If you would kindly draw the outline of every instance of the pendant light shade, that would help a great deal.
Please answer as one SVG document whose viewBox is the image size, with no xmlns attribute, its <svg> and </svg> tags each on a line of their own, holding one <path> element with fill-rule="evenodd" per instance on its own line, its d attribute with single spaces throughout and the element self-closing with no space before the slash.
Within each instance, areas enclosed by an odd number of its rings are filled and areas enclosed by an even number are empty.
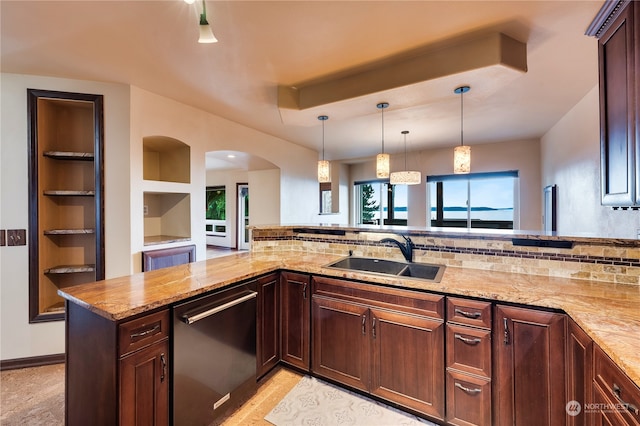
<svg viewBox="0 0 640 426">
<path fill-rule="evenodd" d="M 455 89 L 453 93 L 460 94 L 461 106 L 461 115 L 460 113 L 461 121 L 461 138 L 460 136 L 461 145 L 454 148 L 454 174 L 461 174 L 470 173 L 471 151 L 470 146 L 464 146 L 463 137 L 463 120 L 464 116 L 463 101 L 463 95 L 470 90 L 470 86 L 462 86 Z"/>
<path fill-rule="evenodd" d="M 322 115 L 317 117 L 322 123 L 322 160 L 318 161 L 317 173 L 318 177 L 318 181 L 321 183 L 327 183 L 331 182 L 330 162 L 324 159 L 324 122 L 328 120 L 328 116 Z"/>
<path fill-rule="evenodd" d="M 410 132 L 406 130 L 401 132 L 404 136 L 404 150 L 405 170 L 398 172 L 394 172 L 390 174 L 390 184 L 394 185 L 401 184 L 410 185 L 421 184 L 421 173 L 418 171 L 407 171 L 407 160 L 406 135 Z"/>
<path fill-rule="evenodd" d="M 200 14 L 199 31 L 200 36 L 198 42 L 201 43 L 214 43 L 219 42 L 214 35 L 210 25 L 207 20 L 206 13 L 206 7 L 205 0 L 202 0 L 202 13 Z"/>
<path fill-rule="evenodd" d="M 381 138 L 382 142 L 382 152 L 376 156 L 376 174 L 377 178 L 389 178 L 390 162 L 389 155 L 384 152 L 384 111 L 389 105 L 387 102 L 377 103 L 377 108 L 381 110 L 382 136 Z"/>
</svg>

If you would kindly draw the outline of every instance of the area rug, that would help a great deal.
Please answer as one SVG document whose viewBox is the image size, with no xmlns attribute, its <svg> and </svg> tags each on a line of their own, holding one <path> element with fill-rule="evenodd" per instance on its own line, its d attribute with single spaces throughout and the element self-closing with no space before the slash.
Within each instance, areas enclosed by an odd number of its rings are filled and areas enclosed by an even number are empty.
<svg viewBox="0 0 640 426">
<path fill-rule="evenodd" d="M 435 424 L 349 391 L 343 389 L 313 377 L 304 376 L 301 380 L 276 406 L 264 419 L 277 426 L 332 426 L 336 425 L 389 426 L 413 425 L 420 426 Z"/>
</svg>

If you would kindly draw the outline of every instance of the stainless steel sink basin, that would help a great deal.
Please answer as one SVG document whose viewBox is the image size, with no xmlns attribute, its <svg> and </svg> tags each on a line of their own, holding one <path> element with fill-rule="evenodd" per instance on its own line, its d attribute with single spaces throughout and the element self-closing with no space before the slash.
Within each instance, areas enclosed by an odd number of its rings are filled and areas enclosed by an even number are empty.
<svg viewBox="0 0 640 426">
<path fill-rule="evenodd" d="M 355 257 L 347 257 L 328 265 L 326 267 L 346 270 L 367 272 L 388 275 L 407 277 L 415 278 L 435 282 L 440 282 L 445 269 L 444 265 L 420 263 L 408 263 L 383 259 Z"/>
</svg>

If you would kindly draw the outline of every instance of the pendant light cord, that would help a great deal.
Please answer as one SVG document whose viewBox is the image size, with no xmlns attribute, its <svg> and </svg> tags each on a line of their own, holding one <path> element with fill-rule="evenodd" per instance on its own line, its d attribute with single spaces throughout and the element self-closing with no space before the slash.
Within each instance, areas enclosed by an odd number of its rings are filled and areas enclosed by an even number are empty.
<svg viewBox="0 0 640 426">
<path fill-rule="evenodd" d="M 464 90 L 461 90 L 460 97 L 461 95 L 461 146 L 463 146 L 463 137 L 464 119 L 463 98 L 464 94 Z"/>
<path fill-rule="evenodd" d="M 322 123 L 322 159 L 324 162 L 325 158 L 325 121 L 323 118 Z"/>
<path fill-rule="evenodd" d="M 384 107 L 382 107 L 381 110 L 381 124 L 382 138 L 381 136 L 382 144 L 382 152 L 384 155 Z"/>
</svg>

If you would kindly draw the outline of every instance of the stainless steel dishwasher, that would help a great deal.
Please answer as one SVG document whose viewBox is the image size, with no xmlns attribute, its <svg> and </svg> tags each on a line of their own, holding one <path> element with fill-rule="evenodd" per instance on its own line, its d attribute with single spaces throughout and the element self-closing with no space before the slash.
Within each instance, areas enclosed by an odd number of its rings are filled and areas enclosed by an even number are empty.
<svg viewBox="0 0 640 426">
<path fill-rule="evenodd" d="M 173 425 L 209 425 L 216 417 L 224 412 L 227 406 L 256 390 L 256 298 L 255 283 L 238 286 L 174 306 L 173 311 L 173 415 Z"/>
</svg>

